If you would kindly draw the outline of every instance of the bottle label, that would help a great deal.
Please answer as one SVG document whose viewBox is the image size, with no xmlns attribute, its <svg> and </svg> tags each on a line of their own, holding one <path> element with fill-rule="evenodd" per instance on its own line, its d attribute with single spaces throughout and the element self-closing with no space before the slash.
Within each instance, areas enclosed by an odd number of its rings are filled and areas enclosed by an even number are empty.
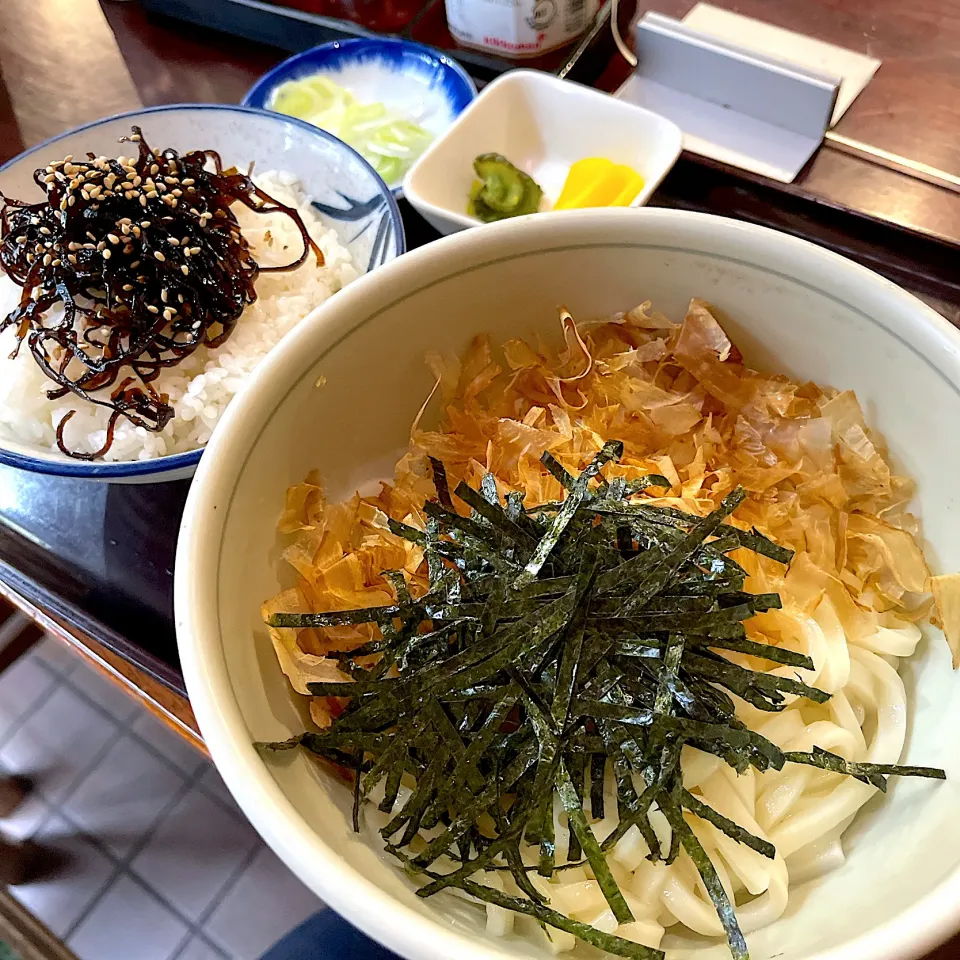
<svg viewBox="0 0 960 960">
<path fill-rule="evenodd" d="M 507 56 L 534 56 L 562 45 L 581 35 L 596 16 L 599 0 L 445 0 L 449 29 L 457 41 L 466 45 L 497 51 Z"/>
</svg>

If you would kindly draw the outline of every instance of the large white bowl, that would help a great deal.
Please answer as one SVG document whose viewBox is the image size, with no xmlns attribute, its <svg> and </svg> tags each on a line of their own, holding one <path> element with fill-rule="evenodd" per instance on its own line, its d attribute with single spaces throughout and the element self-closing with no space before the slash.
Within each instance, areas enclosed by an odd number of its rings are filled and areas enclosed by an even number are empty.
<svg viewBox="0 0 960 960">
<path fill-rule="evenodd" d="M 193 707 L 214 760 L 241 807 L 274 850 L 309 887 L 362 929 L 406 958 L 421 960 L 489 960 L 546 955 L 521 940 L 496 941 L 481 932 L 480 911 L 452 898 L 423 902 L 389 861 L 349 831 L 350 793 L 298 753 L 264 761 L 251 742 L 284 738 L 303 729 L 303 709 L 288 689 L 258 618 L 258 604 L 278 590 L 276 523 L 287 487 L 318 466 L 335 500 L 370 479 L 387 476 L 432 380 L 422 359 L 428 349 L 460 349 L 480 330 L 500 338 L 557 329 L 556 306 L 564 303 L 577 318 L 602 315 L 648 300 L 678 319 L 691 295 L 707 298 L 732 319 L 729 330 L 751 364 L 858 391 L 871 422 L 884 432 L 897 465 L 919 481 L 918 503 L 930 558 L 939 572 L 960 569 L 960 445 L 950 439 L 960 419 L 960 334 L 914 297 L 858 265 L 812 245 L 762 228 L 704 215 L 663 209 L 569 212 L 462 233 L 414 252 L 345 290 L 294 331 L 258 370 L 250 387 L 232 404 L 200 465 L 185 513 L 176 565 L 176 616 L 182 662 Z M 850 836 L 852 853 L 842 869 L 795 893 L 781 920 L 750 937 L 753 960 L 903 960 L 921 955 L 960 925 L 960 678 L 951 671 L 945 643 L 935 631 L 904 670 L 911 711 L 906 761 L 946 767 L 948 782 L 902 781 L 862 813 Z M 728 954 L 719 944 L 698 954 L 718 958 Z"/>
</svg>

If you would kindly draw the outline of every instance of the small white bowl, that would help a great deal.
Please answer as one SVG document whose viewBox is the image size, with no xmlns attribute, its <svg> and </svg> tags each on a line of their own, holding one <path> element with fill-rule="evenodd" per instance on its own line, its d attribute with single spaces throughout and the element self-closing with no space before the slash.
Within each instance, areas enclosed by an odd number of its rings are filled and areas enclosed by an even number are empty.
<svg viewBox="0 0 960 960">
<path fill-rule="evenodd" d="M 333 41 L 296 54 L 275 67 L 257 81 L 242 101 L 243 105 L 269 110 L 279 87 L 288 81 L 323 75 L 348 90 L 362 103 L 381 102 L 424 128 L 434 137 L 440 137 L 477 95 L 474 82 L 462 67 L 450 57 L 430 47 L 404 39 L 372 37 Z M 402 195 L 401 182 L 390 182 L 389 186 L 399 200 Z"/>
<path fill-rule="evenodd" d="M 960 415 L 960 332 L 915 298 L 864 268 L 815 245 L 760 227 L 696 213 L 646 208 L 574 211 L 495 224 L 426 245 L 353 284 L 300 325 L 266 358 L 216 430 L 190 492 L 176 558 L 175 611 L 182 666 L 203 737 L 225 781 L 256 828 L 302 881 L 357 926 L 408 960 L 550 960 L 545 947 L 485 935 L 482 911 L 449 895 L 423 901 L 389 857 L 350 829 L 351 791 L 301 753 L 263 757 L 252 741 L 283 739 L 304 729 L 304 699 L 291 692 L 259 616 L 259 604 L 281 589 L 276 526 L 287 488 L 319 468 L 331 503 L 392 472 L 420 406 L 434 384 L 423 355 L 462 350 L 476 333 L 486 331 L 496 340 L 537 335 L 558 340 L 556 304 L 565 304 L 576 317 L 599 317 L 649 299 L 669 316 L 680 319 L 691 296 L 706 297 L 729 317 L 732 336 L 753 366 L 856 391 L 896 463 L 918 482 L 917 504 L 928 554 L 937 573 L 960 569 L 959 444 L 948 440 Z M 923 954 L 960 927 L 960 673 L 953 672 L 944 638 L 933 634 L 901 668 L 908 696 L 908 738 L 902 761 L 944 767 L 947 782 L 902 780 L 858 816 L 843 867 L 793 892 L 788 910 L 774 924 L 748 936 L 753 960 L 908 960 Z M 691 946 L 694 960 L 730 960 L 725 944 Z"/>
<path fill-rule="evenodd" d="M 473 162 L 480 153 L 499 153 L 532 177 L 544 190 L 543 210 L 549 210 L 558 198 L 573 162 L 590 157 L 602 157 L 635 169 L 643 178 L 645 184 L 630 206 L 643 206 L 678 158 L 682 148 L 681 129 L 662 116 L 578 84 L 532 70 L 516 70 L 494 80 L 412 167 L 404 181 L 404 195 L 435 229 L 446 235 L 482 223 L 466 213 L 470 189 L 475 177 Z"/>
</svg>

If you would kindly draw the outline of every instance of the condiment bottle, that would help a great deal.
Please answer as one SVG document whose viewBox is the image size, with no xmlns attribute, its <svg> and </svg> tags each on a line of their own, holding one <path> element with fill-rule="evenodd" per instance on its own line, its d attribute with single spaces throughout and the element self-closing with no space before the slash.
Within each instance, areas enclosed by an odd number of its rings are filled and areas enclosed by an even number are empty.
<svg viewBox="0 0 960 960">
<path fill-rule="evenodd" d="M 597 14 L 600 0 L 445 0 L 449 29 L 456 41 L 464 46 L 495 52 L 510 58 L 535 57 L 571 42 L 586 31 Z"/>
</svg>

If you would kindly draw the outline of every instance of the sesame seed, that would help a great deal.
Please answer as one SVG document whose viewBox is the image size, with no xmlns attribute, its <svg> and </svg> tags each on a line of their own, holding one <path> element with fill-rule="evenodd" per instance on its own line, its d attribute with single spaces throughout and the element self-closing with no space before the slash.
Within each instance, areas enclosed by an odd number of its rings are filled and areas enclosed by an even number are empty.
<svg viewBox="0 0 960 960">
<path fill-rule="evenodd" d="M 169 176 L 164 176 L 164 182 L 171 185 L 175 185 L 180 182 L 174 177 Z"/>
<path fill-rule="evenodd" d="M 45 184 L 49 184 L 55 182 L 56 178 L 54 174 L 49 174 L 43 178 Z"/>
<path fill-rule="evenodd" d="M 147 195 L 141 194 L 139 198 L 139 202 L 142 207 L 147 207 Z"/>
<path fill-rule="evenodd" d="M 181 304 L 182 303 L 184 302 L 184 298 L 182 294 L 178 294 L 178 300 Z"/>
<path fill-rule="evenodd" d="M 70 206 L 74 206 L 76 201 L 76 196 L 74 195 L 70 195 L 67 201 L 69 207 Z"/>
<path fill-rule="evenodd" d="M 178 246 L 180 245 L 180 241 L 174 237 L 169 237 L 168 240 L 169 243 L 174 246 Z"/>
<path fill-rule="evenodd" d="M 148 197 L 151 199 L 155 198 L 159 195 L 157 190 L 151 190 L 146 193 L 146 197 Z"/>
<path fill-rule="evenodd" d="M 112 254 L 110 250 L 106 249 L 102 251 L 102 255 L 105 260 L 111 258 Z"/>
<path fill-rule="evenodd" d="M 43 266 L 49 266 L 52 261 L 52 257 L 50 254 L 46 254 L 43 259 Z"/>
<path fill-rule="evenodd" d="M 160 166 L 154 163 L 150 169 L 150 174 L 155 175 L 159 172 Z"/>
<path fill-rule="evenodd" d="M 154 257 L 158 260 L 162 262 L 166 259 L 163 253 L 158 251 L 154 251 Z"/>
<path fill-rule="evenodd" d="M 181 272 L 185 275 L 189 275 L 189 268 L 186 264 L 182 264 L 180 270 L 181 268 Z"/>
<path fill-rule="evenodd" d="M 154 314 L 159 314 L 159 310 L 156 306 L 151 304 L 147 306 L 147 310 L 150 312 Z"/>
<path fill-rule="evenodd" d="M 148 220 L 144 220 L 140 222 L 140 226 L 145 229 L 151 226 L 151 221 Z"/>
<path fill-rule="evenodd" d="M 51 233 L 50 229 L 45 226 L 44 226 L 40 228 L 40 233 L 48 237 Z"/>
<path fill-rule="evenodd" d="M 173 189 L 172 193 L 174 197 L 178 198 L 182 196 L 182 191 L 179 189 Z"/>
<path fill-rule="evenodd" d="M 201 248 L 197 246 L 196 246 L 192 248 L 191 249 L 191 255 L 197 255 L 201 252 Z"/>
<path fill-rule="evenodd" d="M 140 260 L 137 260 L 130 264 L 131 269 L 135 269 L 139 266 L 141 262 Z"/>
<path fill-rule="evenodd" d="M 52 265 L 55 266 L 60 266 L 62 262 L 60 258 L 56 258 L 52 260 Z"/>
<path fill-rule="evenodd" d="M 107 237 L 109 241 L 113 244 L 117 244 L 121 241 L 118 236 L 110 232 Z"/>
<path fill-rule="evenodd" d="M 168 303 L 168 291 L 165 287 L 161 292 L 161 299 L 164 303 Z"/>
<path fill-rule="evenodd" d="M 134 290 L 134 286 L 130 284 L 124 284 L 122 288 L 122 290 L 126 292 L 130 292 Z"/>
<path fill-rule="evenodd" d="M 25 243 L 27 239 L 26 235 L 21 235 L 16 238 L 17 243 Z"/>
<path fill-rule="evenodd" d="M 75 265 L 77 262 L 77 258 L 75 254 L 69 254 L 67 259 L 70 263 Z"/>
</svg>

